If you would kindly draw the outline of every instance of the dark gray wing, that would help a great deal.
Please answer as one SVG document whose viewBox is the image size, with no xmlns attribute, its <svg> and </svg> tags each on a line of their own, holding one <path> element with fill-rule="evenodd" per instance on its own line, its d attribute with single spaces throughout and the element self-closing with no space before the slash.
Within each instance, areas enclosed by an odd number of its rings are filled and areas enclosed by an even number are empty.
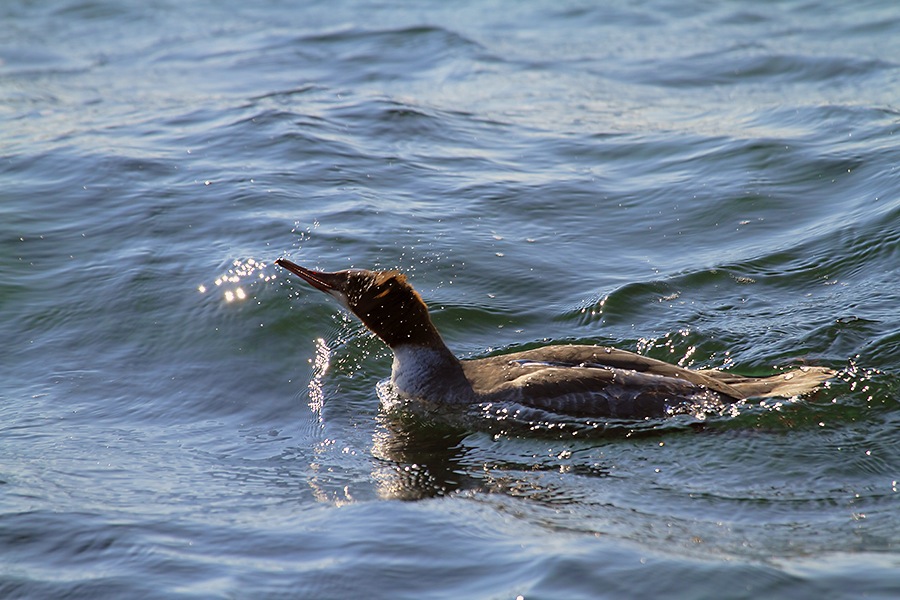
<svg viewBox="0 0 900 600">
<path fill-rule="evenodd" d="M 683 379 L 594 364 L 565 365 L 516 359 L 505 366 L 503 382 L 486 389 L 483 385 L 479 390 L 479 402 L 513 403 L 554 413 L 582 417 L 637 419 L 666 416 L 673 411 L 711 401 L 721 404 L 726 398 L 704 386 Z"/>
<path fill-rule="evenodd" d="M 577 345 L 561 345 L 544 347 L 494 358 L 502 358 L 510 360 L 541 362 L 561 367 L 592 367 L 616 369 L 649 375 L 654 375 L 681 380 L 709 389 L 734 400 L 743 399 L 746 395 L 723 380 L 727 375 L 717 371 L 694 371 L 655 359 L 612 347 Z"/>
</svg>

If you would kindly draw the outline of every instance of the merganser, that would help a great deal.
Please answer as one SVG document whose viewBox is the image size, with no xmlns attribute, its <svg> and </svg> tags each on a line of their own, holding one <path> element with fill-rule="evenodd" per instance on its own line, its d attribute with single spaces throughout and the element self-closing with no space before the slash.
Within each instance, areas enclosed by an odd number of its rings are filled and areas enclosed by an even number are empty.
<svg viewBox="0 0 900 600">
<path fill-rule="evenodd" d="M 358 318 L 394 352 L 390 384 L 398 397 L 443 405 L 515 405 L 557 414 L 588 418 L 643 419 L 670 415 L 712 402 L 723 405 L 754 397 L 791 397 L 810 392 L 836 373 L 826 368 L 806 366 L 769 377 L 746 377 L 712 369 L 692 370 L 612 347 L 588 345 L 552 345 L 504 355 L 464 360 L 454 357 L 431 320 L 426 304 L 401 273 L 395 271 L 343 270 L 332 273 L 309 270 L 281 257 L 274 263 L 292 272 L 317 289 L 333 297 Z"/>
</svg>

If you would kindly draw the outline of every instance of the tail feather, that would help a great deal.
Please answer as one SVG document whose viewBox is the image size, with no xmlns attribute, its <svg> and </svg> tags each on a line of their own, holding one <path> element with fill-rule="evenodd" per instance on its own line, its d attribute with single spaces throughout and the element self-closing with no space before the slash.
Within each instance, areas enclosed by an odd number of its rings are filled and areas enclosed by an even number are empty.
<svg viewBox="0 0 900 600">
<path fill-rule="evenodd" d="M 758 397 L 782 397 L 786 398 L 801 395 L 817 389 L 822 383 L 835 376 L 836 372 L 828 368 L 820 367 L 803 366 L 783 373 L 767 377 L 746 377 L 712 369 L 700 371 L 704 374 L 729 385 L 742 394 L 740 399 Z"/>
</svg>

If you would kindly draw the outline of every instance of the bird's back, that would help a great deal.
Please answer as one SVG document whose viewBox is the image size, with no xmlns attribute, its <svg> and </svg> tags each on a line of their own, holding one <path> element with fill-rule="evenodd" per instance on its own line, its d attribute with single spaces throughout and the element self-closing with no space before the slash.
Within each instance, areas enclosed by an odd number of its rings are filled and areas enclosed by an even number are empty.
<svg viewBox="0 0 900 600">
<path fill-rule="evenodd" d="M 479 402 L 518 404 L 551 412 L 581 417 L 604 417 L 634 419 L 657 417 L 712 403 L 723 405 L 754 396 L 793 396 L 812 390 L 834 373 L 826 369 L 816 368 L 800 369 L 766 378 L 750 378 L 715 370 L 691 370 L 630 352 L 608 347 L 577 345 L 560 345 L 544 347 L 506 355 L 463 361 L 462 366 Z"/>
</svg>

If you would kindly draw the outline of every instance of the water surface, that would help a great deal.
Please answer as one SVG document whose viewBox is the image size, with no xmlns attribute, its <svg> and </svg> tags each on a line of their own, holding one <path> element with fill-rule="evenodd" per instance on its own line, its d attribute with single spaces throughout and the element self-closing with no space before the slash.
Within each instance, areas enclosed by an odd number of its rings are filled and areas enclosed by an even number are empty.
<svg viewBox="0 0 900 600">
<path fill-rule="evenodd" d="M 0 476 L 0 591 L 4 597 L 592 598 L 653 597 L 891 598 L 900 593 L 900 389 L 898 99 L 900 90 L 900 10 L 885 0 L 825 8 L 803 2 L 645 2 L 629 7 L 568 3 L 418 3 L 152 2 L 5 2 L 0 10 Z M 424 296 L 449 346 L 464 358 L 558 342 L 610 344 L 687 366 L 765 375 L 796 364 L 821 364 L 841 371 L 829 387 L 814 396 L 747 404 L 730 413 L 581 428 L 515 427 L 492 421 L 461 428 L 380 409 L 376 386 L 390 371 L 390 352 L 332 302 L 271 265 L 282 254 L 311 268 L 400 268 Z"/>
</svg>

